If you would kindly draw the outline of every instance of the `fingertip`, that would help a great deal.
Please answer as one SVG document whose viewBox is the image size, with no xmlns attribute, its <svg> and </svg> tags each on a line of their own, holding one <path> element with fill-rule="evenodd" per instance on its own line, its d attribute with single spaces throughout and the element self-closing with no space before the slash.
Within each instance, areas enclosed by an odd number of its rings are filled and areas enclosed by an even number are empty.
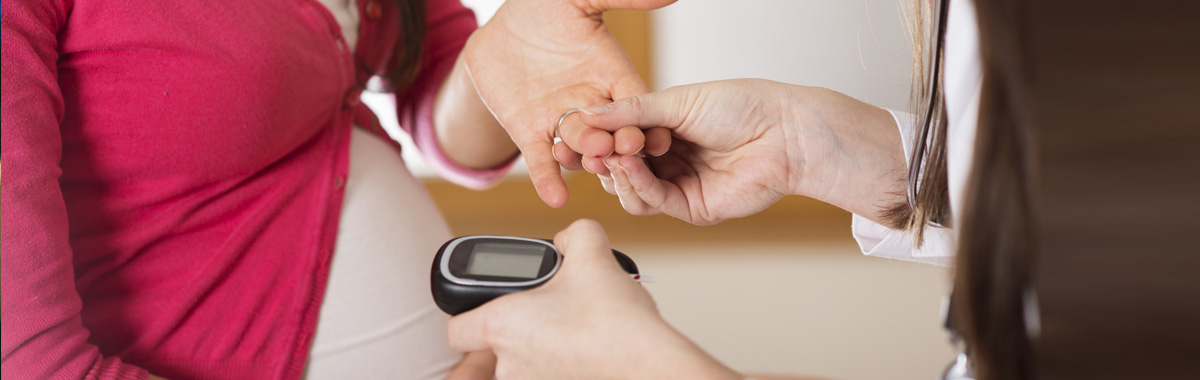
<svg viewBox="0 0 1200 380">
<path fill-rule="evenodd" d="M 622 168 L 626 168 L 626 172 L 629 168 L 637 168 L 639 164 L 643 164 L 643 158 L 635 156 L 623 156 L 619 159 L 618 163 Z"/>
<path fill-rule="evenodd" d="M 611 178 L 611 173 L 608 175 L 597 175 L 598 178 L 601 183 L 603 189 L 608 193 L 612 195 L 616 195 L 612 177 Z"/>
<path fill-rule="evenodd" d="M 586 171 L 593 174 L 602 175 L 609 175 L 610 171 L 605 162 L 606 162 L 607 158 L 584 157 L 582 161 L 582 165 Z"/>
<path fill-rule="evenodd" d="M 572 223 L 567 229 L 578 229 L 586 231 L 593 231 L 603 232 L 603 226 L 597 221 L 592 219 L 586 218 L 580 218 Z"/>
<path fill-rule="evenodd" d="M 562 208 L 568 202 L 568 193 L 564 182 L 561 177 L 552 176 L 543 178 L 537 181 L 535 185 L 535 190 L 544 203 L 553 208 Z"/>
<path fill-rule="evenodd" d="M 583 168 L 581 160 L 582 156 L 578 153 L 572 150 L 564 143 L 560 142 L 555 144 L 552 150 L 554 157 L 562 167 L 568 170 L 580 170 Z"/>
<path fill-rule="evenodd" d="M 603 159 L 604 164 L 608 167 L 623 168 L 620 159 L 625 156 L 619 155 L 612 155 L 614 156 L 607 157 Z"/>
<path fill-rule="evenodd" d="M 614 150 L 614 139 L 613 135 L 605 131 L 589 128 L 583 131 L 579 140 L 580 144 L 581 153 L 588 157 L 597 158 L 601 158 L 606 157 L 612 154 Z"/>
<path fill-rule="evenodd" d="M 582 218 L 573 222 L 565 229 L 556 234 L 554 241 L 559 251 L 565 255 L 581 255 L 594 249 L 601 250 L 608 250 L 607 236 L 601 224 L 593 219 Z"/>
<path fill-rule="evenodd" d="M 652 156 L 661 156 L 667 152 L 668 152 L 672 143 L 672 137 L 669 129 L 660 127 L 656 128 L 652 128 L 644 131 L 645 137 L 645 153 Z"/>
<path fill-rule="evenodd" d="M 643 150 L 646 143 L 646 137 L 641 129 L 633 126 L 625 126 L 613 133 L 614 149 L 617 154 L 626 155 L 631 155 Z"/>
</svg>

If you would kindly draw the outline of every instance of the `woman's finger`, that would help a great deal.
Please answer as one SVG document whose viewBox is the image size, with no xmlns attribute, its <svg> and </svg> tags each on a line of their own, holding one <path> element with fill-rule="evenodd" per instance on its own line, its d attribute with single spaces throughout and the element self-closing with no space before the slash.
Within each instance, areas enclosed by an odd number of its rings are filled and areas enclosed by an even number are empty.
<svg viewBox="0 0 1200 380">
<path fill-rule="evenodd" d="M 608 167 L 604 165 L 603 157 L 599 158 L 593 157 L 582 157 L 582 165 L 584 169 L 590 173 L 600 175 L 610 175 L 610 171 Z"/>
<path fill-rule="evenodd" d="M 559 163 L 555 158 L 551 141 L 540 141 L 522 143 L 520 146 L 536 191 L 541 199 L 548 205 L 555 208 L 562 208 L 568 200 L 568 192 L 566 184 L 562 177 Z"/>
<path fill-rule="evenodd" d="M 556 159 L 563 168 L 574 171 L 584 169 L 581 161 L 582 157 L 580 154 L 572 150 L 564 143 L 560 141 L 554 144 L 553 149 L 554 158 Z"/>
<path fill-rule="evenodd" d="M 640 128 L 633 126 L 627 126 L 619 129 L 613 133 L 615 148 L 615 154 L 626 155 L 634 155 L 641 154 L 646 144 L 646 137 Z"/>
<path fill-rule="evenodd" d="M 614 139 L 610 132 L 588 127 L 579 120 L 578 112 L 566 115 L 556 127 L 557 137 L 561 138 L 571 149 L 585 157 L 602 158 L 610 155 L 614 149 Z"/>
</svg>

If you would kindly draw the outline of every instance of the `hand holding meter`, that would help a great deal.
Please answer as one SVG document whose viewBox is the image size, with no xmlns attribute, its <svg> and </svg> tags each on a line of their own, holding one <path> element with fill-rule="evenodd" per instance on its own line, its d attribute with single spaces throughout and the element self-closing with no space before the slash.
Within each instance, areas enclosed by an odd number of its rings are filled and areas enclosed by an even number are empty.
<svg viewBox="0 0 1200 380">
<path fill-rule="evenodd" d="M 558 270 L 561 265 L 563 258 L 550 240 L 495 236 L 465 236 L 450 240 L 439 249 L 432 266 L 431 281 L 433 297 L 439 308 L 451 315 L 456 315 L 473 309 L 499 296 L 537 287 L 549 280 Z M 615 258 L 624 270 L 634 276 L 639 275 L 636 265 L 627 255 L 612 249 Z"/>
</svg>

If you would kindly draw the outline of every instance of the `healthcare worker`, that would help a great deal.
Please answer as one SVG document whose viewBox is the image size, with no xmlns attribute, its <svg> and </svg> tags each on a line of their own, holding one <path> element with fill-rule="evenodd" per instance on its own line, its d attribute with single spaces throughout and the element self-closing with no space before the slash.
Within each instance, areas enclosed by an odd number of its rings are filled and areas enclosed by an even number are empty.
<svg viewBox="0 0 1200 380">
<path fill-rule="evenodd" d="M 1200 259 L 1194 237 L 1200 226 L 1199 132 L 1194 109 L 1200 102 L 1200 56 L 1195 2 L 1088 3 L 1054 0 L 1023 1 L 953 0 L 916 14 L 935 16 L 921 21 L 926 37 L 915 116 L 885 111 L 831 91 L 758 80 L 735 80 L 684 86 L 630 98 L 565 117 L 560 132 L 569 145 L 579 123 L 606 131 L 628 126 L 669 128 L 675 138 L 665 155 L 615 135 L 617 154 L 604 159 L 604 168 L 590 167 L 631 213 L 662 212 L 699 225 L 752 214 L 786 195 L 807 195 L 854 212 L 853 233 L 866 254 L 953 265 L 955 274 L 947 324 L 961 353 L 943 379 L 1128 379 L 1193 378 L 1200 370 L 1196 353 Z M 495 352 L 497 379 L 743 379 L 665 323 L 648 294 L 613 262 L 603 229 L 594 222 L 580 221 L 558 234 L 555 241 L 565 258 L 558 274 L 540 288 L 504 296 L 449 320 L 450 345 L 462 351 Z M 556 157 L 568 168 L 579 166 L 574 157 L 556 149 Z"/>
<path fill-rule="evenodd" d="M 930 24 L 934 49 L 925 62 L 930 73 L 920 92 L 929 101 L 916 116 L 885 110 L 831 90 L 752 79 L 731 80 L 681 86 L 579 110 L 579 119 L 565 114 L 564 123 L 579 123 L 612 133 L 628 126 L 669 128 L 676 139 L 667 153 L 637 151 L 640 146 L 622 146 L 623 136 L 616 136 L 617 153 L 603 159 L 604 168 L 587 168 L 598 174 L 606 190 L 619 196 L 623 208 L 634 214 L 664 213 L 700 226 L 754 214 L 787 195 L 804 195 L 836 205 L 854 213 L 853 234 L 866 254 L 945 265 L 952 263 L 955 247 L 953 232 L 941 226 L 951 226 L 966 203 L 984 80 L 975 5 L 970 1 L 956 1 L 949 7 L 943 1 Z M 663 321 L 646 291 L 627 278 L 608 253 L 609 245 L 602 227 L 591 221 L 577 221 L 554 239 L 566 259 L 559 273 L 542 287 L 498 299 L 449 320 L 450 344 L 461 351 L 494 351 L 498 359 L 496 374 L 499 379 L 619 378 L 624 379 L 742 379 L 740 375 L 709 356 Z M 993 173 L 1007 180 L 996 189 L 1021 197 L 1022 171 Z M 1019 136 L 995 141 L 1020 144 Z M 1027 316 L 1037 317 L 1035 305 L 1029 305 Z M 1020 168 L 1023 156 L 1009 157 Z M 995 80 L 1014 73 L 997 71 Z M 1013 337 L 1018 346 L 1024 344 L 1024 336 Z M 558 155 L 568 168 L 578 166 Z M 1010 368 L 1020 374 L 1021 365 Z"/>
</svg>

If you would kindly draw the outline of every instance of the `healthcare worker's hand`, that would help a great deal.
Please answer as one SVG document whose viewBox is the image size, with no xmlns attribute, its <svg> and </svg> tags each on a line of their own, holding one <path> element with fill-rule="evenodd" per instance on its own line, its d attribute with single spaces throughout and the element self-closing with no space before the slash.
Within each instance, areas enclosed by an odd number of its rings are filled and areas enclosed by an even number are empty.
<svg viewBox="0 0 1200 380">
<path fill-rule="evenodd" d="M 614 259 L 605 233 L 597 222 L 580 219 L 555 237 L 555 245 L 564 256 L 562 266 L 553 278 L 539 288 L 502 296 L 471 311 L 451 318 L 448 323 L 449 343 L 459 351 L 492 350 L 498 359 L 496 370 L 496 379 L 741 379 L 738 375 L 713 359 L 669 326 L 660 316 L 650 295 L 624 271 Z"/>
<path fill-rule="evenodd" d="M 495 379 L 495 375 L 496 357 L 492 352 L 484 350 L 485 351 L 477 351 L 468 353 L 458 365 L 447 375 L 446 380 L 491 380 Z"/>
<path fill-rule="evenodd" d="M 491 20 L 472 35 L 462 53 L 472 80 L 482 99 L 506 130 L 523 153 L 536 189 L 542 200 L 552 207 L 561 207 L 567 202 L 567 187 L 560 174 L 560 165 L 572 170 L 586 168 L 592 172 L 608 172 L 600 159 L 614 152 L 629 154 L 645 147 L 645 151 L 664 152 L 670 143 L 669 133 L 664 130 L 645 134 L 637 127 L 615 132 L 625 145 L 614 145 L 614 135 L 584 127 L 574 115 L 564 121 L 559 134 L 567 145 L 552 146 L 558 119 L 567 110 L 645 93 L 648 89 L 624 51 L 605 26 L 601 18 L 603 11 L 613 9 L 653 9 L 668 5 L 676 0 L 511 0 L 504 3 Z"/>
<path fill-rule="evenodd" d="M 600 176 L 606 190 L 619 196 L 624 208 L 634 214 L 665 213 L 694 224 L 709 225 L 728 219 L 756 214 L 786 195 L 805 195 L 836 205 L 875 221 L 881 221 L 884 208 L 903 200 L 906 166 L 898 129 L 891 115 L 884 110 L 827 89 L 791 85 L 764 80 L 740 79 L 681 86 L 625 99 L 606 105 L 583 109 L 582 121 L 590 126 L 611 132 L 629 126 L 671 128 L 675 139 L 667 155 L 647 157 L 614 155 L 605 159 L 612 177 Z"/>
</svg>

